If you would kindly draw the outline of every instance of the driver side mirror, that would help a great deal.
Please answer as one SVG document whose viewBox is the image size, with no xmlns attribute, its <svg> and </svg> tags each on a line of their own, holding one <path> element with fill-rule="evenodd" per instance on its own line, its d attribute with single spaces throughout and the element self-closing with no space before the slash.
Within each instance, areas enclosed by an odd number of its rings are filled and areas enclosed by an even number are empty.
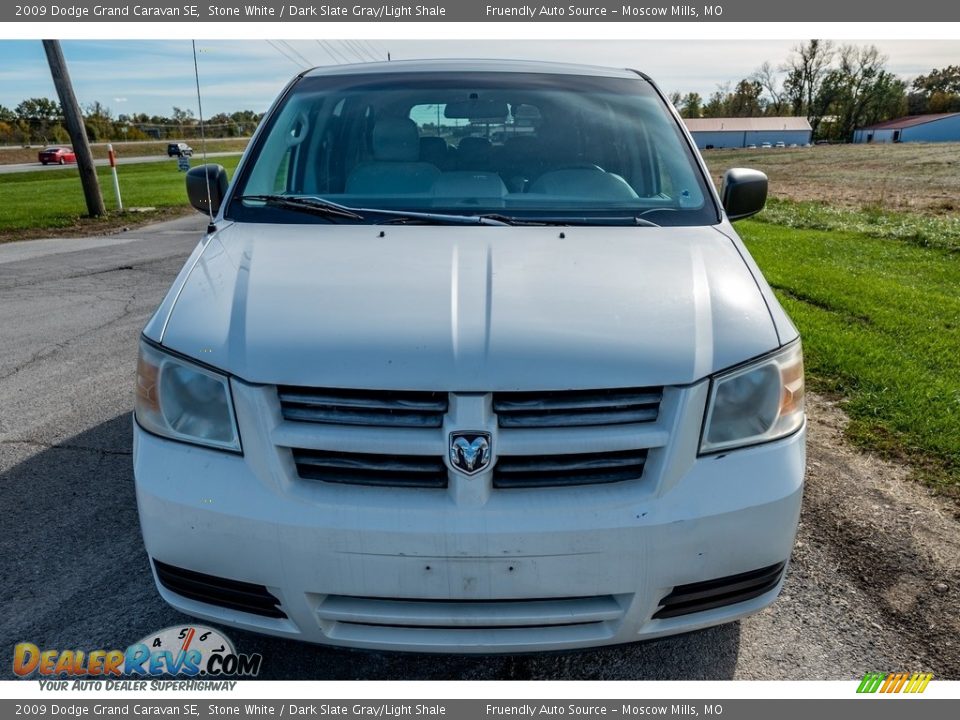
<svg viewBox="0 0 960 720">
<path fill-rule="evenodd" d="M 189 202 L 195 209 L 205 214 L 217 214 L 227 191 L 228 185 L 228 180 L 225 168 L 218 164 L 208 164 L 191 168 L 186 175 L 186 186 Z M 208 208 L 208 181 L 209 183 L 209 211 Z"/>
<path fill-rule="evenodd" d="M 729 220 L 733 221 L 752 216 L 761 211 L 764 207 L 768 190 L 768 179 L 765 174 L 757 170 L 742 168 L 733 168 L 726 171 L 723 177 L 721 192 L 722 203 Z"/>
</svg>

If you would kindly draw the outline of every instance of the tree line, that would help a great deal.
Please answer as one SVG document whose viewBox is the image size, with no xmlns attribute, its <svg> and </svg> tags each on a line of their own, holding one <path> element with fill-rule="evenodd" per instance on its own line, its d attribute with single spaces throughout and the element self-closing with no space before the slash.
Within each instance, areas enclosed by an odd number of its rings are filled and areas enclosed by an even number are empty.
<svg viewBox="0 0 960 720">
<path fill-rule="evenodd" d="M 90 142 L 184 139 L 200 138 L 200 124 L 192 110 L 174 107 L 170 116 L 150 115 L 145 113 L 113 115 L 110 109 L 97 102 L 83 107 L 84 124 Z M 28 98 L 12 109 L 0 105 L 0 144 L 30 145 L 35 144 L 70 144 L 70 138 L 64 126 L 62 109 L 57 101 L 46 98 Z M 204 133 L 212 137 L 248 137 L 255 129 L 263 114 L 249 110 L 230 113 L 220 113 L 204 120 Z"/>
<path fill-rule="evenodd" d="M 841 142 L 850 141 L 856 128 L 907 115 L 949 112 L 960 112 L 960 65 L 936 68 L 908 83 L 886 69 L 888 59 L 875 46 L 837 45 L 830 41 L 813 39 L 795 46 L 783 62 L 776 65 L 768 61 L 734 85 L 722 84 L 705 100 L 699 93 L 673 94 L 670 99 L 685 118 L 788 116 L 806 117 L 811 124 L 814 139 Z"/>
</svg>

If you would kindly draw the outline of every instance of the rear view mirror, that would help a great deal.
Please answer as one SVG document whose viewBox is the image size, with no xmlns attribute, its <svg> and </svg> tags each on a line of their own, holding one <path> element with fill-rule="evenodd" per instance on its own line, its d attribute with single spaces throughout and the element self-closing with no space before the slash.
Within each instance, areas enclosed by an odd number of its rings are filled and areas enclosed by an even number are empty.
<svg viewBox="0 0 960 720">
<path fill-rule="evenodd" d="M 724 174 L 721 192 L 722 203 L 729 220 L 733 221 L 751 216 L 761 211 L 765 205 L 768 189 L 768 179 L 765 174 L 757 170 L 742 168 L 731 168 Z"/>
<path fill-rule="evenodd" d="M 476 98 L 472 98 L 466 101 L 459 101 L 446 104 L 444 110 L 444 117 L 450 119 L 485 120 L 490 121 L 505 121 L 508 115 L 509 110 L 506 102 Z"/>
<path fill-rule="evenodd" d="M 218 164 L 207 164 L 190 169 L 186 175 L 186 186 L 189 202 L 196 209 L 205 214 L 217 214 L 227 191 L 228 183 L 227 173 L 224 167 Z M 208 206 L 208 181 L 209 183 L 209 209 Z"/>
</svg>

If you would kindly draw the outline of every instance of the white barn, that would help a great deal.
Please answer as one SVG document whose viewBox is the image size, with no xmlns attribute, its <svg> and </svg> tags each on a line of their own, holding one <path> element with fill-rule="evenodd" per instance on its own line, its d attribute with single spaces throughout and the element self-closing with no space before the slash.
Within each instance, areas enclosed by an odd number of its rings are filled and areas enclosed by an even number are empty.
<svg viewBox="0 0 960 720">
<path fill-rule="evenodd" d="M 773 145 L 781 141 L 788 146 L 794 144 L 802 146 L 811 142 L 812 128 L 805 117 L 753 117 L 751 118 L 688 118 L 683 120 L 700 149 L 727 148 L 743 148 L 752 145 L 761 146 L 765 141 Z"/>
<path fill-rule="evenodd" d="M 960 112 L 922 115 L 903 117 L 854 130 L 853 143 L 860 143 L 936 142 L 960 142 Z"/>
</svg>

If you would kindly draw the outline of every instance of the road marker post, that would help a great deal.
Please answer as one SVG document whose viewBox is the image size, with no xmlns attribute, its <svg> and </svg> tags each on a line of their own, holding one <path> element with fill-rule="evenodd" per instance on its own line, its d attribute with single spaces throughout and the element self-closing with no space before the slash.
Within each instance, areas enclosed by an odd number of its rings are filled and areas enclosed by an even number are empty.
<svg viewBox="0 0 960 720">
<path fill-rule="evenodd" d="M 122 211 L 123 208 L 116 166 L 116 157 L 111 142 L 107 147 L 109 162 L 111 168 L 113 185 L 117 203 L 118 210 Z"/>
</svg>

